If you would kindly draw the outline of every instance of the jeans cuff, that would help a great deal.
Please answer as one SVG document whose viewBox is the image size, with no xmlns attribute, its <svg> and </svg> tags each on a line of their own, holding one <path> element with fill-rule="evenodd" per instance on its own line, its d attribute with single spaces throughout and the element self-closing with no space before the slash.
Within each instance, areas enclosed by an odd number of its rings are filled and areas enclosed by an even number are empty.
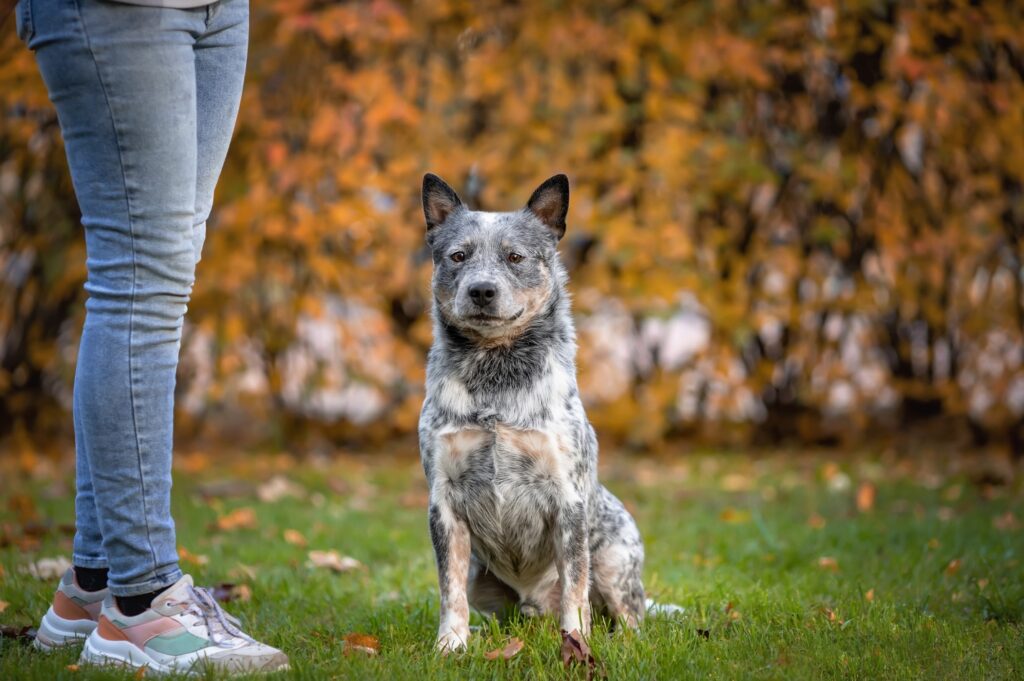
<svg viewBox="0 0 1024 681">
<path fill-rule="evenodd" d="M 109 568 L 108 560 L 103 557 L 88 557 L 77 554 L 73 554 L 72 559 L 73 566 L 84 568 L 97 569 L 105 569 Z"/>
<path fill-rule="evenodd" d="M 159 574 L 151 572 L 145 580 L 126 585 L 109 583 L 110 592 L 115 596 L 124 597 L 150 593 L 161 590 L 176 583 L 184 574 L 176 565 L 173 569 Z"/>
</svg>

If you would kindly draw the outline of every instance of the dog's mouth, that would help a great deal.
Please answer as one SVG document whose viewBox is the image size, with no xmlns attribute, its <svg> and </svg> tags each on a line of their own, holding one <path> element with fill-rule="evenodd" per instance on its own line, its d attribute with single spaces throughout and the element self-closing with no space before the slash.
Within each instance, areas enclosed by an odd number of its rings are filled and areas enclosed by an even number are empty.
<svg viewBox="0 0 1024 681">
<path fill-rule="evenodd" d="M 498 326 L 510 323 L 516 320 L 525 312 L 525 307 L 510 317 L 505 317 L 483 313 L 478 313 L 471 315 L 466 315 L 463 319 L 475 325 L 492 326 Z"/>
</svg>

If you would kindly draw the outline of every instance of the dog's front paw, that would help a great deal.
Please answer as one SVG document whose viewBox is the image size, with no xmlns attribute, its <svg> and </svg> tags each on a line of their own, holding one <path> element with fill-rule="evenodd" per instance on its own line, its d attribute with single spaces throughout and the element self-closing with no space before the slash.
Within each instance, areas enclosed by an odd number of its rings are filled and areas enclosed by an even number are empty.
<svg viewBox="0 0 1024 681">
<path fill-rule="evenodd" d="M 457 632 L 450 630 L 439 633 L 435 646 L 438 652 L 444 655 L 455 652 L 461 652 L 466 649 L 469 632 L 468 628 L 464 631 Z"/>
</svg>

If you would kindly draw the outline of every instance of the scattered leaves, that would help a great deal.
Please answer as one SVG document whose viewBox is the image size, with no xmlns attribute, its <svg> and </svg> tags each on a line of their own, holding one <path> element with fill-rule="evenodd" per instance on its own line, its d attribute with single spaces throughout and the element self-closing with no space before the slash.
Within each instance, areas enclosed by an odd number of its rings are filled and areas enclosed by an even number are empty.
<svg viewBox="0 0 1024 681">
<path fill-rule="evenodd" d="M 294 546 L 305 547 L 308 545 L 308 541 L 302 533 L 294 529 L 285 529 L 283 535 L 284 541 Z"/>
<path fill-rule="evenodd" d="M 876 494 L 876 490 L 875 485 L 869 482 L 863 482 L 858 488 L 856 496 L 856 507 L 859 512 L 864 513 L 871 511 L 874 507 Z"/>
<path fill-rule="evenodd" d="M 343 654 L 348 655 L 355 653 L 359 653 L 370 656 L 376 656 L 380 651 L 380 643 L 378 639 L 372 635 L 357 633 L 350 633 L 343 638 L 344 642 L 344 647 Z"/>
<path fill-rule="evenodd" d="M 523 640 L 514 637 L 503 647 L 497 648 L 484 654 L 485 659 L 491 660 L 500 659 L 510 659 L 520 652 L 524 646 Z"/>
<path fill-rule="evenodd" d="M 562 640 L 561 653 L 563 664 L 566 668 L 581 664 L 587 667 L 587 680 L 592 679 L 596 668 L 596 660 L 593 656 L 588 645 L 578 630 L 570 632 L 561 631 Z"/>
<path fill-rule="evenodd" d="M 208 556 L 199 554 L 194 554 L 183 546 L 179 546 L 178 551 L 179 559 L 183 562 L 190 563 L 197 566 L 204 566 L 208 564 L 209 560 Z"/>
<path fill-rule="evenodd" d="M 243 529 L 255 529 L 258 523 L 256 514 L 253 508 L 249 507 L 240 507 L 218 518 L 216 522 L 216 528 L 222 531 L 233 531 Z"/>
<path fill-rule="evenodd" d="M 352 557 L 340 555 L 337 551 L 333 550 L 326 551 L 314 550 L 308 553 L 309 563 L 312 567 L 329 569 L 338 573 L 343 573 L 348 572 L 362 568 L 363 564 Z"/>
<path fill-rule="evenodd" d="M 247 602 L 251 600 L 252 594 L 251 589 L 247 584 L 224 583 L 216 585 L 213 589 L 213 595 L 216 600 L 223 603 L 233 602 L 231 601 Z"/>
<path fill-rule="evenodd" d="M 65 556 L 54 558 L 44 558 L 29 564 L 25 570 L 34 577 L 41 580 L 50 580 L 62 577 L 71 566 L 71 562 Z"/>
<path fill-rule="evenodd" d="M 260 485 L 257 489 L 257 496 L 261 502 L 268 503 L 277 502 L 286 497 L 303 498 L 306 493 L 306 489 L 297 483 L 279 475 Z"/>
</svg>

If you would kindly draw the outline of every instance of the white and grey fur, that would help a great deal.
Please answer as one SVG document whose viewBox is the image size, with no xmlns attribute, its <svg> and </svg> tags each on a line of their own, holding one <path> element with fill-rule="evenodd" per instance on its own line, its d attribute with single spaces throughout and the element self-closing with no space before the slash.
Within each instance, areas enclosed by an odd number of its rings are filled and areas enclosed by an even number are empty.
<svg viewBox="0 0 1024 681">
<path fill-rule="evenodd" d="M 437 647 L 445 652 L 464 648 L 469 635 L 469 607 L 501 618 L 517 610 L 527 615 L 558 613 L 562 630 L 589 634 L 592 607 L 629 626 L 636 627 L 644 616 L 643 547 L 637 526 L 621 502 L 597 481 L 598 440 L 585 414 L 577 387 L 575 364 L 576 341 L 564 271 L 556 247 L 564 233 L 570 188 L 565 174 L 552 177 L 536 190 L 523 210 L 504 213 L 470 211 L 450 187 L 435 175 L 425 175 L 422 192 L 428 243 L 433 256 L 434 342 L 429 354 L 425 398 L 419 425 L 421 460 L 430 489 L 429 526 L 439 572 L 440 616 Z"/>
</svg>

